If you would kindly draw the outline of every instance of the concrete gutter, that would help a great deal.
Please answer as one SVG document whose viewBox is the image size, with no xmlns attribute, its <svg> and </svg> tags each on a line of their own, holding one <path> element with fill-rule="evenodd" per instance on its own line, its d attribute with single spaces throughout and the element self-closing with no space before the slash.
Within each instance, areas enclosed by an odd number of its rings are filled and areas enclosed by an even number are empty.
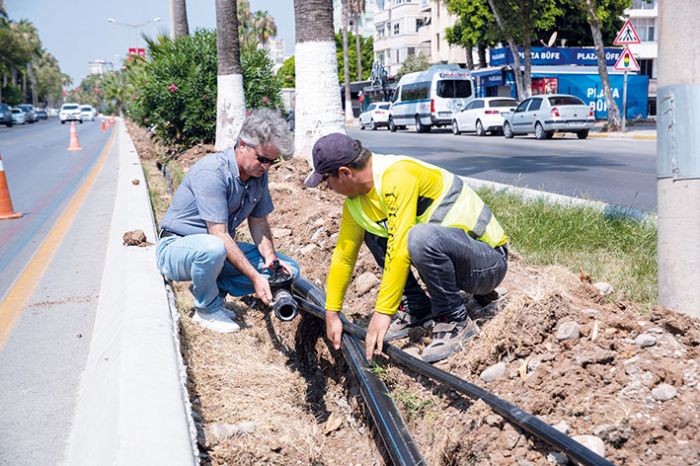
<svg viewBox="0 0 700 466">
<path fill-rule="evenodd" d="M 486 188 L 491 189 L 497 192 L 503 192 L 515 195 L 526 201 L 537 201 L 541 200 L 548 203 L 570 207 L 577 207 L 590 208 L 600 212 L 607 216 L 619 218 L 626 218 L 656 224 L 657 217 L 639 209 L 626 207 L 573 197 L 546 192 L 527 188 L 516 187 L 509 185 L 467 177 L 461 177 L 468 185 L 474 189 Z"/>
<path fill-rule="evenodd" d="M 67 465 L 195 465 L 199 463 L 195 429 L 186 388 L 186 375 L 179 348 L 177 312 L 171 313 L 164 280 L 155 267 L 155 245 L 141 248 L 122 246 L 122 236 L 125 231 L 142 229 L 152 244 L 157 240 L 147 185 L 137 153 L 122 121 L 115 129 L 118 133 L 119 179 L 93 335 L 86 368 L 82 378 L 75 421 L 68 445 Z M 131 182 L 135 179 L 140 180 L 137 186 Z"/>
</svg>

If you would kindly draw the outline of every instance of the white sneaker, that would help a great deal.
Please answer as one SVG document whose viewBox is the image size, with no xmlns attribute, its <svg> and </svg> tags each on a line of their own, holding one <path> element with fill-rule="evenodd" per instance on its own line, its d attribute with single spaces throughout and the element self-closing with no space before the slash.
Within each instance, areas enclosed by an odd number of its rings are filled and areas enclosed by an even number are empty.
<svg viewBox="0 0 700 466">
<path fill-rule="evenodd" d="M 229 317 L 229 315 L 224 309 L 220 309 L 212 313 L 206 313 L 196 309 L 192 320 L 199 325 L 207 329 L 220 333 L 232 333 L 240 330 L 240 326 Z"/>
</svg>

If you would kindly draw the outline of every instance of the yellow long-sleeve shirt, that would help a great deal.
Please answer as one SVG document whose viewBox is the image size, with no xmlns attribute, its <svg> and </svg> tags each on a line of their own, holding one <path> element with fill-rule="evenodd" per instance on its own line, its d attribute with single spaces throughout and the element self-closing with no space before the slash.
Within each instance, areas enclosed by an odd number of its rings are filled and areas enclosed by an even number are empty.
<svg viewBox="0 0 700 466">
<path fill-rule="evenodd" d="M 408 251 L 408 233 L 416 222 L 416 217 L 431 205 L 441 195 L 443 184 L 442 174 L 439 169 L 430 169 L 409 160 L 403 160 L 392 165 L 382 176 L 382 188 L 386 210 L 383 209 L 374 188 L 368 193 L 360 196 L 363 211 L 375 222 L 386 222 L 388 238 L 384 270 L 375 308 L 378 313 L 392 314 L 397 311 L 410 268 L 410 257 Z M 333 311 L 341 310 L 345 294 L 350 281 L 359 250 L 363 242 L 365 231 L 353 218 L 346 203 L 343 209 L 339 236 L 332 258 L 326 289 L 326 309 Z"/>
</svg>

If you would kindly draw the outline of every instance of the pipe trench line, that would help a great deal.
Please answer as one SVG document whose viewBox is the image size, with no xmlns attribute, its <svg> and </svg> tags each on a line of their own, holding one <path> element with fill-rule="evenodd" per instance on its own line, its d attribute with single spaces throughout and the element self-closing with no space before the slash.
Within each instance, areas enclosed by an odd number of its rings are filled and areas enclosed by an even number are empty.
<svg viewBox="0 0 700 466">
<path fill-rule="evenodd" d="M 614 466 L 609 461 L 552 427 L 535 416 L 523 410 L 511 403 L 478 386 L 416 358 L 385 341 L 383 346 L 384 352 L 391 359 L 401 364 L 419 374 L 430 378 L 470 398 L 483 401 L 489 405 L 493 411 L 530 434 L 553 447 L 581 465 L 590 466 Z M 325 320 L 325 314 L 323 294 L 317 287 L 299 275 L 293 284 L 293 290 L 299 303 L 299 308 L 315 317 Z M 351 322 L 341 313 L 340 317 L 343 324 L 344 336 L 348 333 L 364 342 L 367 330 Z"/>
<path fill-rule="evenodd" d="M 384 383 L 370 371 L 368 362 L 364 356 L 364 348 L 360 341 L 349 333 L 344 333 L 341 340 L 341 351 L 352 373 L 360 388 L 360 392 L 382 440 L 388 455 L 395 466 L 422 466 L 426 464 L 415 443 Z M 325 296 L 321 291 L 299 276 L 294 283 L 295 285 L 300 279 L 303 287 L 293 285 L 293 292 L 298 292 L 301 288 L 305 299 L 301 300 L 298 295 L 294 296 L 300 304 L 304 302 L 311 306 L 321 306 L 325 304 Z"/>
</svg>

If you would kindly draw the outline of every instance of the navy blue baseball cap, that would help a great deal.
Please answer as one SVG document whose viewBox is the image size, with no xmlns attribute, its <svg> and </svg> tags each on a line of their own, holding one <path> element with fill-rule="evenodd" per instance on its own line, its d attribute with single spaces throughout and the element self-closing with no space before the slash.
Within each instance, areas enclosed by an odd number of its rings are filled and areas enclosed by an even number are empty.
<svg viewBox="0 0 700 466">
<path fill-rule="evenodd" d="M 359 155 L 362 149 L 361 143 L 342 133 L 332 133 L 319 138 L 314 145 L 312 151 L 312 158 L 314 170 L 308 177 L 305 182 L 306 187 L 316 187 L 322 182 L 324 175 L 336 172 L 340 167 L 345 166 L 354 161 Z"/>
</svg>

